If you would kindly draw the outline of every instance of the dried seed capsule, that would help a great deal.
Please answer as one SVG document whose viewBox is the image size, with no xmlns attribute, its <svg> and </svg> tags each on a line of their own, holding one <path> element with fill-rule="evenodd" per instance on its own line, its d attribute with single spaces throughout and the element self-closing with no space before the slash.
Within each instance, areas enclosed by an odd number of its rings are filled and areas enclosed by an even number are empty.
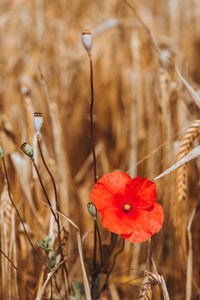
<svg viewBox="0 0 200 300">
<path fill-rule="evenodd" d="M 22 144 L 21 149 L 26 155 L 32 158 L 33 158 L 34 152 L 34 151 L 31 145 L 30 145 L 25 142 L 25 143 Z"/>
<path fill-rule="evenodd" d="M 82 33 L 82 43 L 84 47 L 87 51 L 90 51 L 92 47 L 92 32 L 89 30 L 84 30 Z"/>
<path fill-rule="evenodd" d="M 34 115 L 34 127 L 36 131 L 36 134 L 39 135 L 40 133 L 41 127 L 42 129 L 43 121 L 43 116 L 41 115 L 44 115 L 40 112 L 35 112 Z"/>
</svg>

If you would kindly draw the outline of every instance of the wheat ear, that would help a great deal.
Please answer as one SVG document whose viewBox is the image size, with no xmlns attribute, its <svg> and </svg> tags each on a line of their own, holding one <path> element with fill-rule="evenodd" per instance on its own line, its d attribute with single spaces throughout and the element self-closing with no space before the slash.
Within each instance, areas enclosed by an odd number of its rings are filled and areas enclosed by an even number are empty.
<svg viewBox="0 0 200 300">
<path fill-rule="evenodd" d="M 174 220 L 175 232 L 177 236 L 180 240 L 184 255 L 186 259 L 187 240 L 186 242 L 187 222 L 188 218 L 187 207 L 187 202 L 188 196 L 187 192 L 188 188 L 188 179 L 187 181 L 188 173 L 187 164 L 183 165 L 177 169 L 176 178 L 176 203 L 174 211 L 173 220 Z M 182 159 L 193 147 L 195 140 L 199 137 L 200 133 L 200 120 L 194 120 L 188 128 L 185 133 L 181 142 L 177 156 L 177 160 Z"/>
</svg>

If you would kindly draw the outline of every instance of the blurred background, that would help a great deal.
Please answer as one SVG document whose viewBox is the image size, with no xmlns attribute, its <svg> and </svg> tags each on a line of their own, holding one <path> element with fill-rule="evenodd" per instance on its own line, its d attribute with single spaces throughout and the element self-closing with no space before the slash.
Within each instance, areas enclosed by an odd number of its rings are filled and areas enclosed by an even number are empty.
<svg viewBox="0 0 200 300">
<path fill-rule="evenodd" d="M 31 160 L 20 151 L 21 143 L 27 142 L 34 146 L 36 161 L 49 196 L 53 200 L 53 187 L 39 157 L 34 137 L 33 112 L 42 112 L 44 119 L 41 144 L 47 163 L 55 178 L 59 195 L 60 210 L 74 221 L 80 228 L 88 258 L 92 258 L 93 240 L 93 220 L 87 210 L 87 204 L 90 200 L 90 194 L 93 184 L 93 171 L 90 138 L 89 108 L 90 104 L 90 77 L 88 56 L 81 42 L 81 34 L 84 29 L 90 29 L 93 33 L 92 57 L 94 69 L 94 92 L 95 96 L 94 113 L 97 171 L 99 177 L 113 170 L 121 170 L 133 176 L 143 176 L 152 179 L 185 155 L 198 143 L 200 134 L 199 107 L 190 95 L 175 71 L 174 65 L 167 57 L 174 61 L 182 75 L 198 93 L 200 89 L 200 0 L 128 0 L 147 27 L 141 21 L 123 0 L 86 0 L 82 1 L 54 0 L 0 0 L 0 143 L 4 152 L 13 198 L 27 227 L 28 232 L 39 251 L 38 240 L 42 240 L 48 235 L 52 237 L 52 248 L 55 237 L 55 232 L 50 211 L 40 200 L 45 201 L 38 179 L 32 167 Z M 163 205 L 165 216 L 163 228 L 158 234 L 152 237 L 152 254 L 158 273 L 164 277 L 171 299 L 200 299 L 200 262 L 199 253 L 200 247 L 199 220 L 200 216 L 198 212 L 200 163 L 198 159 L 157 181 L 158 202 Z M 21 278 L 36 296 L 45 281 L 46 272 L 38 260 L 34 255 L 9 199 L 3 168 L 0 167 L 0 212 L 1 248 L 19 269 L 17 273 L 6 258 L 1 254 L 0 299 L 32 299 L 22 283 Z M 131 244 L 126 242 L 125 248 L 110 278 L 108 290 L 100 299 L 140 299 L 164 299 L 159 285 L 152 281 L 145 286 L 146 293 L 143 298 L 140 287 L 144 281 L 146 266 L 148 242 L 141 244 Z M 76 231 L 62 218 L 63 233 L 70 281 L 82 282 L 82 277 L 76 239 Z M 110 233 L 100 225 L 103 244 L 109 244 Z M 192 210 L 196 209 L 190 230 L 188 224 Z M 48 289 L 43 299 L 48 299 Z M 119 239 L 116 249 L 121 248 Z M 151 42 L 153 37 L 157 47 Z M 160 49 L 160 54 L 155 50 Z"/>
</svg>

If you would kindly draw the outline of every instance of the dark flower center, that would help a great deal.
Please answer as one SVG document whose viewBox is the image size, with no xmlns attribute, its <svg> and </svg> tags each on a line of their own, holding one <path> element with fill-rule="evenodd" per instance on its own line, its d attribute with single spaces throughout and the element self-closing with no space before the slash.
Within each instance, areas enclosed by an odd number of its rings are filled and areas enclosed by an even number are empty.
<svg viewBox="0 0 200 300">
<path fill-rule="evenodd" d="M 121 208 L 125 214 L 131 214 L 133 212 L 134 208 L 132 204 L 128 201 L 124 201 L 121 207 Z"/>
</svg>

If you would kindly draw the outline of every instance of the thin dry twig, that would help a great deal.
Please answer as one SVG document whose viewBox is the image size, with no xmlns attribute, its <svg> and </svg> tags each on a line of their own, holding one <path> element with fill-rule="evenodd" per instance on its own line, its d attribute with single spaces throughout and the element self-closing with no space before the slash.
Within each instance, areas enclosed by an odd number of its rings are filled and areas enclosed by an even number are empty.
<svg viewBox="0 0 200 300">
<path fill-rule="evenodd" d="M 47 274 L 47 278 L 44 283 L 42 287 L 38 293 L 37 297 L 36 295 L 36 300 L 40 300 L 42 297 L 44 293 L 48 283 L 51 279 L 52 277 L 57 271 L 60 267 L 67 259 L 64 259 L 66 260 L 60 262 L 55 268 L 55 269 Z"/>
<path fill-rule="evenodd" d="M 171 299 L 169 297 L 169 295 L 165 281 L 163 277 L 164 276 L 159 275 L 159 272 L 158 274 L 157 269 L 154 261 L 152 257 L 151 256 L 151 261 L 155 272 L 157 277 L 157 279 L 161 286 L 164 299 L 167 300 Z"/>
</svg>

